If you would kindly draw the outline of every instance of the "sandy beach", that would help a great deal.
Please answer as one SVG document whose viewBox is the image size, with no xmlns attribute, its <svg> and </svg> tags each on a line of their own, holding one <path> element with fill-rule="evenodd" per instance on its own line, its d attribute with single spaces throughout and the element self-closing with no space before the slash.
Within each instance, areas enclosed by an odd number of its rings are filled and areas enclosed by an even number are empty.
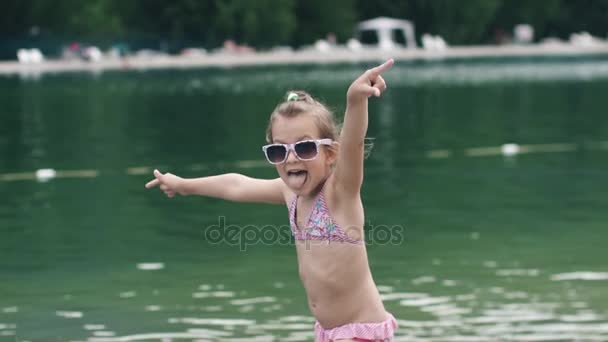
<svg viewBox="0 0 608 342">
<path fill-rule="evenodd" d="M 79 60 L 46 60 L 38 64 L 22 64 L 16 61 L 8 61 L 0 62 L 0 75 L 56 73 L 65 72 L 99 72 L 107 70 L 138 70 L 172 68 L 234 67 L 243 66 L 277 65 L 288 64 L 321 64 L 354 63 L 378 61 L 391 57 L 399 61 L 436 60 L 519 57 L 567 57 L 590 56 L 608 56 L 608 43 L 591 46 L 576 46 L 564 44 L 546 45 L 526 45 L 450 47 L 442 51 L 431 51 L 420 49 L 371 50 L 352 51 L 345 49 L 335 49 L 323 52 L 314 50 L 247 53 L 238 54 L 228 53 L 212 53 L 196 56 L 129 57 L 123 60 L 117 59 L 106 59 L 96 62 L 90 62 Z"/>
</svg>

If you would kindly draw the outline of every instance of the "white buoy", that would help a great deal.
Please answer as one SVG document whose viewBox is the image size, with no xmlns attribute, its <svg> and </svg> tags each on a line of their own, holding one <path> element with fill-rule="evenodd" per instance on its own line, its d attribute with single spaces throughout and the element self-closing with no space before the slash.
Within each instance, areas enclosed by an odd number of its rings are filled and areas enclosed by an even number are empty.
<svg viewBox="0 0 608 342">
<path fill-rule="evenodd" d="M 317 40 L 314 45 L 315 50 L 319 52 L 328 52 L 331 50 L 331 46 L 326 40 L 320 39 L 322 40 Z"/>
<path fill-rule="evenodd" d="M 36 64 L 42 63 L 44 60 L 44 56 L 40 50 L 36 48 L 29 50 L 30 58 L 30 62 Z"/>
<path fill-rule="evenodd" d="M 38 64 L 43 62 L 44 60 L 44 56 L 40 50 L 36 48 L 32 48 L 34 49 L 18 49 L 17 51 L 17 55 L 19 63 L 24 64 Z"/>
<path fill-rule="evenodd" d="M 28 49 L 18 49 L 17 54 L 18 59 L 19 63 L 26 64 L 30 63 L 31 59 L 30 54 Z"/>
<path fill-rule="evenodd" d="M 40 182 L 46 182 L 56 177 L 57 172 L 53 169 L 40 169 L 35 172 L 36 179 Z"/>
<path fill-rule="evenodd" d="M 101 60 L 103 57 L 103 55 L 99 48 L 98 48 L 94 46 L 90 46 L 92 47 L 88 47 L 84 50 L 84 54 L 88 59 L 89 60 L 93 62 L 97 62 Z"/>
<path fill-rule="evenodd" d="M 512 156 L 517 154 L 520 152 L 520 148 L 518 144 L 510 143 L 509 144 L 505 144 L 501 146 L 501 150 L 503 155 L 508 156 Z"/>
<path fill-rule="evenodd" d="M 358 51 L 362 50 L 362 45 L 359 40 L 352 38 L 348 40 L 346 44 L 347 48 L 352 51 Z"/>
<path fill-rule="evenodd" d="M 137 266 L 138 269 L 143 270 L 159 270 L 164 268 L 165 267 L 164 263 L 138 263 Z"/>
</svg>

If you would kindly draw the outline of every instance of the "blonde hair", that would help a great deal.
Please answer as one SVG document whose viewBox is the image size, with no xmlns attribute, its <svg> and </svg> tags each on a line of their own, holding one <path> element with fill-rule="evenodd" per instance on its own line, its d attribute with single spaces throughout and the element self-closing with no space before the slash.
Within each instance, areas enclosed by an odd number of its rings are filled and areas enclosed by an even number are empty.
<svg viewBox="0 0 608 342">
<path fill-rule="evenodd" d="M 284 101 L 278 104 L 270 116 L 269 123 L 266 130 L 266 141 L 273 144 L 272 127 L 275 119 L 280 116 L 288 118 L 292 118 L 306 113 L 314 116 L 319 133 L 321 139 L 329 138 L 338 143 L 339 141 L 341 126 L 336 123 L 334 114 L 326 105 L 315 99 L 311 95 L 304 91 L 300 90 L 287 91 Z M 365 138 L 364 147 L 364 158 L 368 157 L 373 147 L 373 138 Z"/>
<path fill-rule="evenodd" d="M 269 144 L 273 142 L 272 131 L 273 122 L 280 116 L 288 118 L 292 118 L 305 113 L 314 116 L 317 128 L 319 129 L 319 138 L 323 139 L 328 138 L 338 142 L 340 131 L 339 127 L 336 123 L 333 112 L 327 106 L 313 98 L 310 94 L 301 90 L 297 90 L 288 92 L 283 102 L 279 103 L 272 113 L 269 122 L 266 132 L 266 140 Z"/>
</svg>

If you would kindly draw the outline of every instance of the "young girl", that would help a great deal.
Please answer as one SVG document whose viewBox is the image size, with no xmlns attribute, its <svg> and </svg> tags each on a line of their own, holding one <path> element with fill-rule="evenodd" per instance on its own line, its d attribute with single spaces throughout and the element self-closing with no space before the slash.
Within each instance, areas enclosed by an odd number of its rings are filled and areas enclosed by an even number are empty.
<svg viewBox="0 0 608 342">
<path fill-rule="evenodd" d="M 386 312 L 370 271 L 363 237 L 364 213 L 360 195 L 363 178 L 364 140 L 368 124 L 368 97 L 373 96 L 379 97 L 387 86 L 381 75 L 394 64 L 392 58 L 383 64 L 368 70 L 351 84 L 347 93 L 347 108 L 341 132 L 337 130 L 332 113 L 323 105 L 304 92 L 289 92 L 285 102 L 278 105 L 271 115 L 266 135 L 268 144 L 262 147 L 268 161 L 275 166 L 280 177 L 272 180 L 255 179 L 233 173 L 193 179 L 184 179 L 169 173 L 154 172 L 155 179 L 146 184 L 147 189 L 157 186 L 169 197 L 194 194 L 225 199 L 230 201 L 287 204 L 289 211 L 289 220 L 297 251 L 299 273 L 307 294 L 309 306 L 317 321 L 315 328 L 316 341 L 392 341 L 397 324 L 393 316 Z"/>
</svg>

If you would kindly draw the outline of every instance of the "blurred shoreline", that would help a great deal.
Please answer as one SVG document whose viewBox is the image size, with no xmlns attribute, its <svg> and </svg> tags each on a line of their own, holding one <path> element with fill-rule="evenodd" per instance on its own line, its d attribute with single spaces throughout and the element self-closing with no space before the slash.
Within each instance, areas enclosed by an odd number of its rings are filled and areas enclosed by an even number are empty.
<svg viewBox="0 0 608 342">
<path fill-rule="evenodd" d="M 532 57 L 563 57 L 608 56 L 608 44 L 599 44 L 591 46 L 577 46 L 566 44 L 542 44 L 540 45 L 518 45 L 450 47 L 444 50 L 404 49 L 384 50 L 374 49 L 354 51 L 343 48 L 337 48 L 327 51 L 308 50 L 298 51 L 281 51 L 238 53 L 220 52 L 191 56 L 172 56 L 168 55 L 154 56 L 131 56 L 123 58 L 103 59 L 99 61 L 71 60 L 45 60 L 40 63 L 32 64 L 25 64 L 14 61 L 0 61 L 0 75 L 77 72 L 99 72 L 109 70 L 135 70 L 189 68 L 255 66 L 272 65 L 307 64 L 327 64 L 377 62 L 389 58 L 393 58 L 398 61 L 428 61 L 458 59 Z"/>
</svg>

